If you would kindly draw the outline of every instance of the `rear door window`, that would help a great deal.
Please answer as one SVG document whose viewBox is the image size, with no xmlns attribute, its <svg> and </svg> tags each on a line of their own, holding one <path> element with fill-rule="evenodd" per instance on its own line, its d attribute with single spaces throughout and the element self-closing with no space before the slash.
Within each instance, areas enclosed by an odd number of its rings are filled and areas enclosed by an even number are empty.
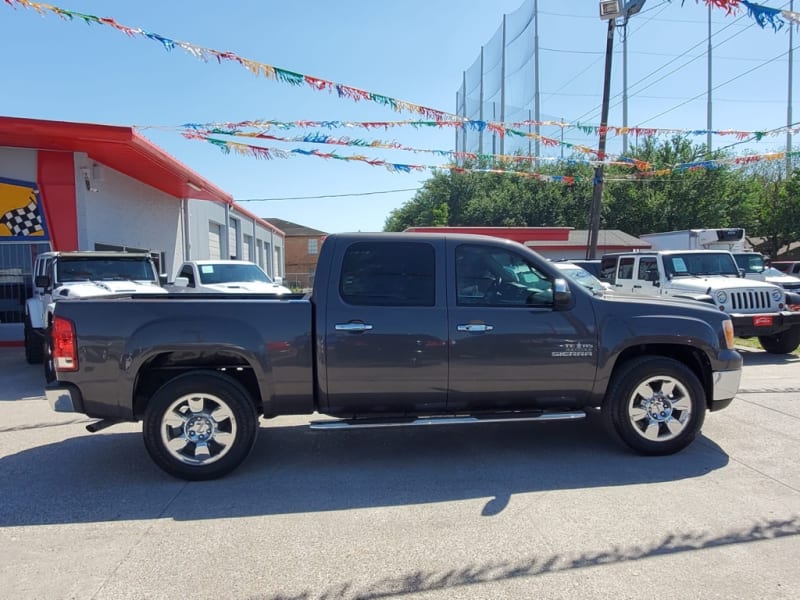
<svg viewBox="0 0 800 600">
<path fill-rule="evenodd" d="M 413 242 L 379 242 L 357 242 L 348 247 L 344 256 L 339 285 L 340 296 L 347 303 L 353 305 L 403 306 L 435 306 L 435 255 L 433 246 L 427 243 Z"/>
</svg>

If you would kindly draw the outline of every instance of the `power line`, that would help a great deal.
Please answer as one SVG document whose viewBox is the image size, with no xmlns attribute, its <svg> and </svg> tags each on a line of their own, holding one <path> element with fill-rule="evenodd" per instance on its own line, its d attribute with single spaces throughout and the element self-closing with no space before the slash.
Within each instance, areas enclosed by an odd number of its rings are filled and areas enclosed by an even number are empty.
<svg viewBox="0 0 800 600">
<path fill-rule="evenodd" d="M 726 81 L 711 88 L 712 92 L 760 68 L 773 62 L 789 53 L 788 50 L 779 55 L 760 64 Z M 656 119 L 685 105 L 706 95 L 708 91 L 704 91 L 699 94 L 664 111 L 646 120 L 640 122 L 640 125 Z"/>
<path fill-rule="evenodd" d="M 385 194 L 412 191 L 416 191 L 421 188 L 404 188 L 406 189 L 401 189 L 378 191 L 356 193 L 336 194 L 332 194 L 312 196 L 281 197 L 269 198 L 260 198 L 238 199 L 234 200 L 238 202 L 275 201 L 294 200 L 321 199 L 346 197 L 365 196 Z"/>
<path fill-rule="evenodd" d="M 695 49 L 702 46 L 707 41 L 703 39 L 692 46 L 671 60 L 663 64 L 631 85 L 629 89 L 643 83 L 683 57 L 687 55 Z M 745 18 L 745 16 L 741 16 L 721 29 L 715 32 L 714 36 L 716 36 Z M 675 73 L 689 64 L 705 55 L 701 54 L 668 73 L 665 77 Z M 574 120 L 579 121 L 584 118 L 597 112 L 600 107 L 595 107 Z M 658 80 L 638 90 L 631 95 L 635 95 L 651 87 L 663 79 L 663 77 Z M 717 47 L 729 41 L 747 29 L 747 27 L 728 38 L 716 46 Z M 622 94 L 618 93 L 614 95 L 614 100 Z M 639 29 L 644 26 L 643 24 Z"/>
</svg>

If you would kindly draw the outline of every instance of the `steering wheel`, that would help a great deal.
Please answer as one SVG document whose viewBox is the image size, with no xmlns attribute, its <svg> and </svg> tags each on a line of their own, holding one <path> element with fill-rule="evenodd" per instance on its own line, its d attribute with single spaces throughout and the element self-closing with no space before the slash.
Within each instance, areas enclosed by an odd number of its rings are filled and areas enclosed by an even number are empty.
<svg viewBox="0 0 800 600">
<path fill-rule="evenodd" d="M 484 299 L 489 300 L 494 299 L 502 295 L 501 290 L 501 286 L 503 282 L 502 278 L 493 278 L 489 285 L 484 293 Z"/>
</svg>

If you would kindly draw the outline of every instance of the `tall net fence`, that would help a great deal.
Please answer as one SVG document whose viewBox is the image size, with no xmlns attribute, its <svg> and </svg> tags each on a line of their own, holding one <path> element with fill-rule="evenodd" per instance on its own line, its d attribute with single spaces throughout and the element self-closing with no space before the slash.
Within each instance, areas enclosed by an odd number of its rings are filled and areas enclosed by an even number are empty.
<svg viewBox="0 0 800 600">
<path fill-rule="evenodd" d="M 464 72 L 462 84 L 456 95 L 457 113 L 470 120 L 518 123 L 534 120 L 535 78 L 534 16 L 534 0 L 526 0 L 515 12 L 504 16 L 503 22 L 493 36 L 483 47 L 475 62 Z M 484 154 L 518 154 L 532 155 L 534 151 L 530 138 L 498 135 L 488 131 L 466 129 L 456 131 L 456 151 Z M 521 129 L 529 132 L 533 131 L 528 125 Z"/>
</svg>

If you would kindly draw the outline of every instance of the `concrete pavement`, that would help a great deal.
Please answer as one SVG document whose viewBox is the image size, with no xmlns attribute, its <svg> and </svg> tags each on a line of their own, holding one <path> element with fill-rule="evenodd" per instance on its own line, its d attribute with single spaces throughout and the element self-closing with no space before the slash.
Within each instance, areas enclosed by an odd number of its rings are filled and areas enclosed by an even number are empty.
<svg viewBox="0 0 800 600">
<path fill-rule="evenodd" d="M 0 582 L 0 598 L 255 598 L 271 600 L 385 598 L 796 598 L 800 589 L 800 471 L 797 467 L 800 418 L 798 360 L 746 350 L 742 391 L 728 410 L 707 415 L 703 436 L 687 450 L 673 457 L 643 458 L 612 444 L 594 422 L 495 425 L 344 432 L 308 430 L 305 417 L 263 421 L 258 445 L 245 464 L 225 480 L 191 483 L 172 479 L 156 468 L 145 453 L 138 424 L 124 425 L 89 435 L 82 416 L 52 413 L 41 395 L 41 366 L 26 366 L 21 349 L 0 349 Z"/>
</svg>

